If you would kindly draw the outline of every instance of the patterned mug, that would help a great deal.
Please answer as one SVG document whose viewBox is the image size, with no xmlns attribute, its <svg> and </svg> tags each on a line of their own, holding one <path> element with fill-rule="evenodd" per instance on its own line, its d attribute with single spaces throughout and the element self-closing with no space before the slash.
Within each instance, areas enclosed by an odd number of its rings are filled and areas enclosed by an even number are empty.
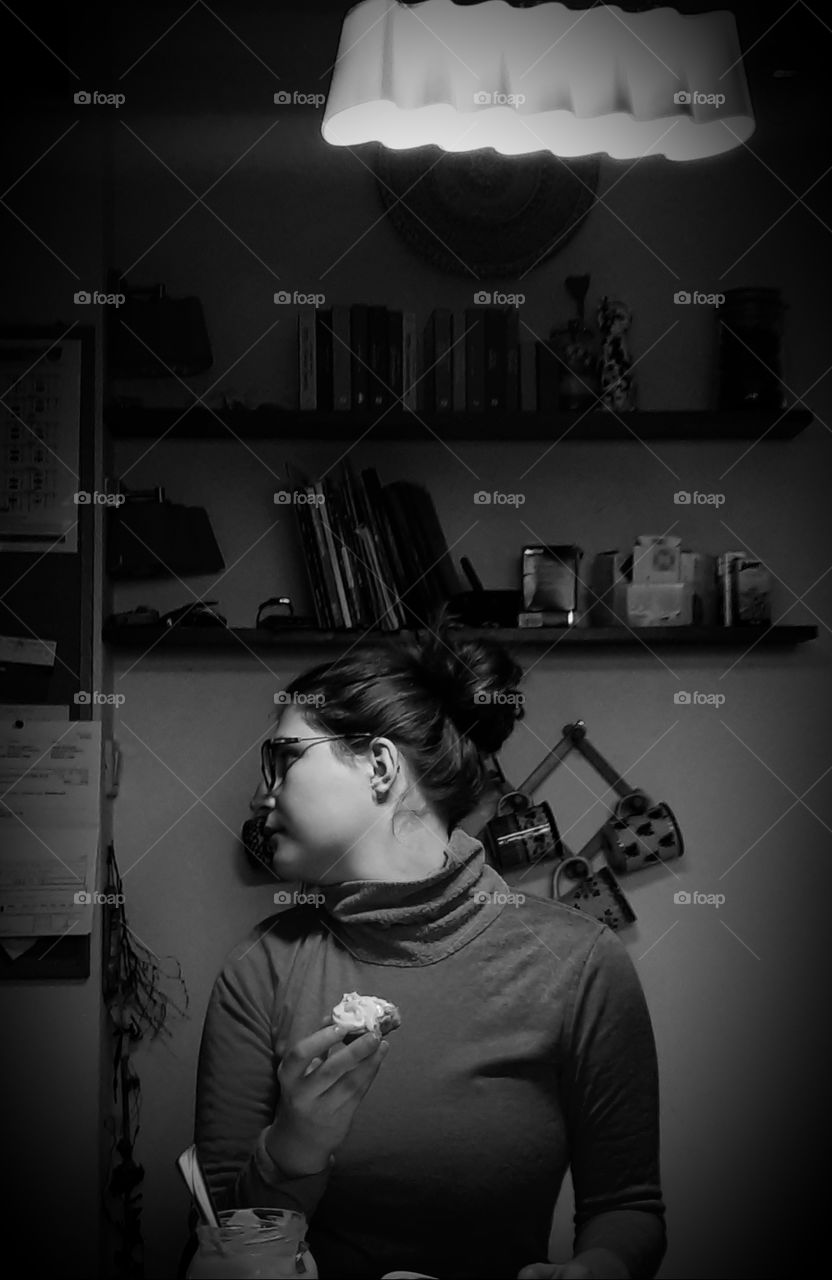
<svg viewBox="0 0 832 1280">
<path fill-rule="evenodd" d="M 622 798 L 617 805 L 613 817 L 604 825 L 603 836 L 607 861 L 616 872 L 625 873 L 674 859 L 684 853 L 683 837 L 674 815 L 667 804 L 660 802 L 651 806 L 641 792 Z"/>
<path fill-rule="evenodd" d="M 616 931 L 638 919 L 609 866 L 602 865 L 597 872 L 592 873 L 590 861 L 578 855 L 570 856 L 555 869 L 553 892 L 554 899 L 592 916 Z M 562 895 L 560 891 L 560 877 L 565 872 L 572 879 L 579 879 L 579 884 Z M 575 871 L 567 871 L 574 863 Z"/>
<path fill-rule="evenodd" d="M 498 803 L 496 815 L 485 825 L 484 843 L 494 866 L 502 873 L 547 858 L 563 858 L 563 850 L 559 833 L 551 810 L 547 802 L 533 803 L 524 792 L 512 791 L 502 796 Z"/>
</svg>

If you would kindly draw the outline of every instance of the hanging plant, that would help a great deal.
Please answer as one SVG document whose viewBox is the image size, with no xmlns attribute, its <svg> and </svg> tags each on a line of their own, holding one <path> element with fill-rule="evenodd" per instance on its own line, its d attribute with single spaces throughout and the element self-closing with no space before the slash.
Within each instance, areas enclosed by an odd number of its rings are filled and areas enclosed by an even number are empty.
<svg viewBox="0 0 832 1280">
<path fill-rule="evenodd" d="M 114 1045 L 113 1064 L 113 1100 L 117 1112 L 104 1123 L 113 1140 L 104 1208 L 108 1220 L 120 1232 L 121 1244 L 115 1255 L 116 1275 L 138 1280 L 144 1276 L 144 1244 L 141 1229 L 141 1186 L 145 1169 L 133 1159 L 141 1108 L 141 1084 L 130 1058 L 131 1049 L 143 1038 L 170 1034 L 166 1026 L 169 1005 L 182 1017 L 187 1016 L 188 996 L 178 961 L 176 975 L 164 974 L 155 957 L 127 925 L 122 885 L 112 842 L 107 846 L 107 902 L 104 907 L 103 995 Z M 177 981 L 184 990 L 185 1006 L 184 1010 L 163 993 L 163 981 Z M 107 1197 L 121 1202 L 117 1218 L 108 1209 Z"/>
</svg>

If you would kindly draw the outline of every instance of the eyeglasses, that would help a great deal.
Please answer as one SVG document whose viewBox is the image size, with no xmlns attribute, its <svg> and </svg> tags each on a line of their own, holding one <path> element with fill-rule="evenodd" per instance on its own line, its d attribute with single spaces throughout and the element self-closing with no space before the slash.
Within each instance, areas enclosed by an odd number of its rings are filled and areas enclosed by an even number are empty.
<svg viewBox="0 0 832 1280">
<path fill-rule="evenodd" d="M 373 737 L 368 733 L 344 735 L 332 735 L 308 738 L 284 737 L 269 739 L 263 742 L 261 750 L 261 770 L 268 790 L 272 790 L 278 780 L 282 784 L 291 765 L 304 754 L 306 750 L 296 753 L 289 753 L 284 750 L 285 746 L 305 742 L 310 746 L 319 742 L 341 740 L 352 740 Z"/>
</svg>

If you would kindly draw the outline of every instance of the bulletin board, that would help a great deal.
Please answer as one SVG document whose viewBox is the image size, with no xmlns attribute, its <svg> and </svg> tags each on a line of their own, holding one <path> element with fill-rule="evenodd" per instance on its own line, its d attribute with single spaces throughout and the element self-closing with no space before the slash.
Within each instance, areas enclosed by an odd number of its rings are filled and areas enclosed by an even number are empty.
<svg viewBox="0 0 832 1280">
<path fill-rule="evenodd" d="M 92 705 L 75 701 L 75 694 L 93 688 L 95 555 L 94 505 L 77 505 L 77 524 L 71 539 L 77 549 L 47 550 L 54 537 L 32 550 L 0 550 L 0 634 L 7 642 L 0 650 L 0 704 L 47 704 L 68 707 L 70 720 L 92 720 Z M 60 385 L 53 372 L 67 356 L 67 366 L 78 360 L 79 375 L 74 391 L 74 403 L 62 403 L 60 413 L 77 415 L 77 457 L 62 457 L 60 470 L 79 492 L 92 493 L 95 488 L 95 329 L 91 326 L 0 326 L 0 448 L 9 448 L 9 423 L 16 423 L 15 441 L 30 444 L 45 435 L 37 426 L 56 409 L 38 399 L 37 387 Z M 14 961 L 0 955 L 0 979 L 87 978 L 90 971 L 90 934 L 77 937 L 45 938 Z M 54 663 L 31 662 L 32 644 L 18 646 L 25 663 L 9 660 L 16 641 L 43 639 L 54 644 Z M 25 462 L 36 470 L 40 456 L 28 452 Z M 2 467 L 6 483 L 10 455 L 3 453 Z M 63 440 L 74 438 L 62 428 Z M 40 373 L 54 375 L 36 381 Z"/>
</svg>

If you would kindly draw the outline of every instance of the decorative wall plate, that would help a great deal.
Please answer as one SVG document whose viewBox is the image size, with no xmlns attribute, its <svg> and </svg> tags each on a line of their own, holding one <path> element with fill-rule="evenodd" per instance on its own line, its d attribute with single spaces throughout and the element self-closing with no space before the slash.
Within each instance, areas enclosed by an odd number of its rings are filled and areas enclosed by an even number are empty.
<svg viewBox="0 0 832 1280">
<path fill-rule="evenodd" d="M 411 248 L 443 271 L 475 277 L 492 276 L 514 277 L 559 251 L 575 232 L 594 202 L 600 166 L 599 155 L 565 160 L 546 151 L 507 157 L 489 148 L 466 153 L 451 153 L 434 146 L 397 151 L 377 145 L 373 165 L 381 200 L 394 227 Z"/>
</svg>

